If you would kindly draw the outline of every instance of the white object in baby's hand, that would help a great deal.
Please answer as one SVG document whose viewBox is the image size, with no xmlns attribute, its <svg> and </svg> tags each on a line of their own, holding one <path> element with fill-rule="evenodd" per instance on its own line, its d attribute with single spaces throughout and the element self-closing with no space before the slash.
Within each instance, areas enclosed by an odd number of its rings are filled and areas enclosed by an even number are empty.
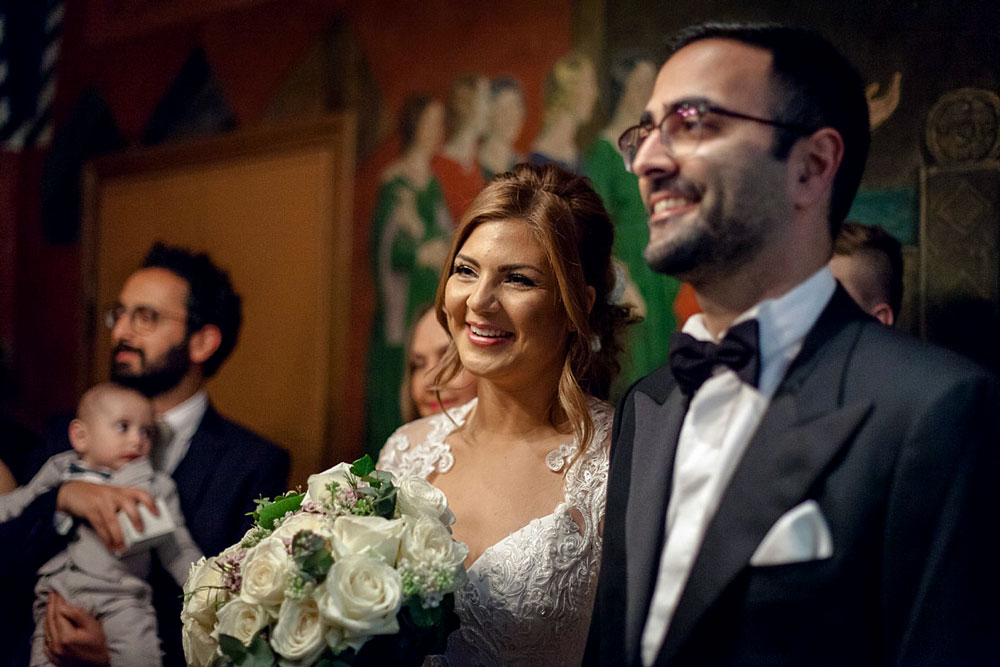
<svg viewBox="0 0 1000 667">
<path fill-rule="evenodd" d="M 131 550 L 135 545 L 149 546 L 151 541 L 173 532 L 177 528 L 169 512 L 165 503 L 161 498 L 156 498 L 156 505 L 159 511 L 159 516 L 154 516 L 147 507 L 141 504 L 137 506 L 143 525 L 143 531 L 137 531 L 125 512 L 120 510 L 117 514 L 118 520 L 121 525 L 127 550 Z"/>
</svg>

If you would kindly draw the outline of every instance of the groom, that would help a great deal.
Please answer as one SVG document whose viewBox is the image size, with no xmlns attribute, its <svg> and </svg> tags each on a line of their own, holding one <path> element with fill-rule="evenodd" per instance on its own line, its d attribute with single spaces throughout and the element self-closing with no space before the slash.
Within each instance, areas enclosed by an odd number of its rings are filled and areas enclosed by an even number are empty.
<svg viewBox="0 0 1000 667">
<path fill-rule="evenodd" d="M 827 269 L 834 238 L 860 182 L 870 141 L 863 83 L 851 64 L 818 35 L 784 27 L 710 24 L 686 29 L 660 73 L 639 125 L 624 134 L 619 144 L 638 181 L 650 218 L 646 259 L 653 268 L 693 284 L 704 313 L 691 319 L 671 347 L 671 364 L 638 381 L 622 400 L 614 427 L 601 574 L 585 664 L 668 665 L 925 665 L 988 664 L 1000 660 L 1000 553 L 998 512 L 997 385 L 984 370 L 880 326 L 857 307 Z"/>
</svg>

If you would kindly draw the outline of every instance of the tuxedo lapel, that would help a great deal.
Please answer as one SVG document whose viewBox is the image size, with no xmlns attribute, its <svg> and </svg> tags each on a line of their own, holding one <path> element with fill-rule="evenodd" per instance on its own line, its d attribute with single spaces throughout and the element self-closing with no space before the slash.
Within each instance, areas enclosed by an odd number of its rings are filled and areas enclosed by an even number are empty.
<svg viewBox="0 0 1000 667">
<path fill-rule="evenodd" d="M 627 589 L 627 601 L 625 625 L 625 647 L 627 657 L 636 654 L 655 583 L 664 536 L 664 520 L 671 491 L 673 465 L 677 442 L 688 402 L 679 389 L 671 382 L 665 389 L 666 399 L 638 391 L 635 397 L 635 427 L 632 456 L 631 479 L 626 517 L 626 537 L 628 548 L 625 582 Z"/>
<path fill-rule="evenodd" d="M 843 304 L 842 298 L 850 299 L 839 290 L 804 342 L 802 350 L 779 387 L 737 467 L 709 526 L 674 615 L 656 664 L 669 664 L 708 609 L 748 564 L 753 553 L 767 532 L 783 514 L 806 498 L 808 493 L 864 421 L 871 409 L 870 404 L 842 405 L 841 390 L 845 367 L 859 330 L 852 305 Z"/>
<path fill-rule="evenodd" d="M 210 404 L 191 440 L 187 452 L 175 470 L 172 476 L 178 489 L 178 494 L 186 506 L 198 506 L 203 499 L 203 495 L 220 461 L 224 460 L 226 447 L 217 434 L 222 419 Z"/>
</svg>

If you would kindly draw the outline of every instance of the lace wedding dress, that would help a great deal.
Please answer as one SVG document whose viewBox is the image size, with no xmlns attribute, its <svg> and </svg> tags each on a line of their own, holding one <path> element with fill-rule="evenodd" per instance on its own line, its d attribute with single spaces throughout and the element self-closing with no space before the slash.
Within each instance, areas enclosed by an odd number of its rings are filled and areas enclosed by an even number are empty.
<svg viewBox="0 0 1000 667">
<path fill-rule="evenodd" d="M 608 463 L 605 445 L 612 424 L 613 408 L 593 398 L 590 405 L 595 433 L 590 445 L 565 473 L 565 497 L 550 514 L 534 520 L 486 549 L 468 570 L 468 584 L 456 594 L 456 610 L 462 626 L 450 636 L 445 656 L 436 656 L 428 663 L 453 667 L 511 665 L 579 665 L 586 643 L 601 554 L 599 528 L 605 509 Z M 396 475 L 414 475 L 426 478 L 434 472 L 448 472 L 455 462 L 445 438 L 466 419 L 477 400 L 451 411 L 455 424 L 443 413 L 403 426 L 387 441 L 379 460 L 379 467 Z M 579 447 L 574 439 L 549 453 L 545 464 L 556 473 L 571 463 Z"/>
</svg>

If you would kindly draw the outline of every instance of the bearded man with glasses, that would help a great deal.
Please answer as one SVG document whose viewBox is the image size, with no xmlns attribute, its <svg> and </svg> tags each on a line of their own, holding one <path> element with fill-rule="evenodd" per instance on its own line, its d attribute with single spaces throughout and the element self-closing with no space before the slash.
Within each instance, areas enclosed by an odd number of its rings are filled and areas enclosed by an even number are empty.
<svg viewBox="0 0 1000 667">
<path fill-rule="evenodd" d="M 111 331 L 112 352 L 110 374 L 113 381 L 137 389 L 152 400 L 161 432 L 151 456 L 155 468 L 171 475 L 176 484 L 181 508 L 191 535 L 203 553 L 214 554 L 239 541 L 251 523 L 248 515 L 260 495 L 273 497 L 285 491 L 289 467 L 288 452 L 220 414 L 211 405 L 204 386 L 235 348 L 241 323 L 241 299 L 233 289 L 228 274 L 216 266 L 206 254 L 155 243 L 140 268 L 127 279 L 116 302 L 105 309 L 104 322 Z M 121 509 L 133 514 L 139 491 L 73 481 L 62 485 L 34 503 L 33 514 L 45 517 L 46 513 L 36 511 L 43 503 L 93 523 L 101 522 L 112 536 L 109 550 L 121 549 L 125 544 L 115 514 Z M 70 608 L 65 618 L 47 622 L 46 633 L 54 653 L 65 660 L 100 664 L 107 653 L 99 623 L 83 609 Z M 163 665 L 184 665 L 180 631 L 181 590 L 156 559 L 150 579 L 164 656 Z M 69 447 L 66 423 L 51 429 L 54 435 L 36 458 L 41 461 Z M 32 527 L 32 539 L 58 548 L 59 539 L 51 528 L 53 513 L 51 508 L 41 526 Z"/>
<path fill-rule="evenodd" d="M 678 34 L 641 119 L 618 142 L 627 167 L 637 174 L 651 234 L 644 256 L 651 267 L 692 284 L 703 312 L 690 318 L 671 343 L 670 364 L 638 381 L 620 403 L 613 430 L 601 572 L 585 664 L 648 665 L 994 665 L 1000 656 L 1000 576 L 1000 533 L 995 516 L 1000 400 L 996 379 L 983 369 L 882 326 L 861 311 L 829 272 L 833 242 L 860 182 L 869 145 L 868 114 L 861 76 L 836 49 L 815 33 L 773 25 L 701 24 Z"/>
</svg>

